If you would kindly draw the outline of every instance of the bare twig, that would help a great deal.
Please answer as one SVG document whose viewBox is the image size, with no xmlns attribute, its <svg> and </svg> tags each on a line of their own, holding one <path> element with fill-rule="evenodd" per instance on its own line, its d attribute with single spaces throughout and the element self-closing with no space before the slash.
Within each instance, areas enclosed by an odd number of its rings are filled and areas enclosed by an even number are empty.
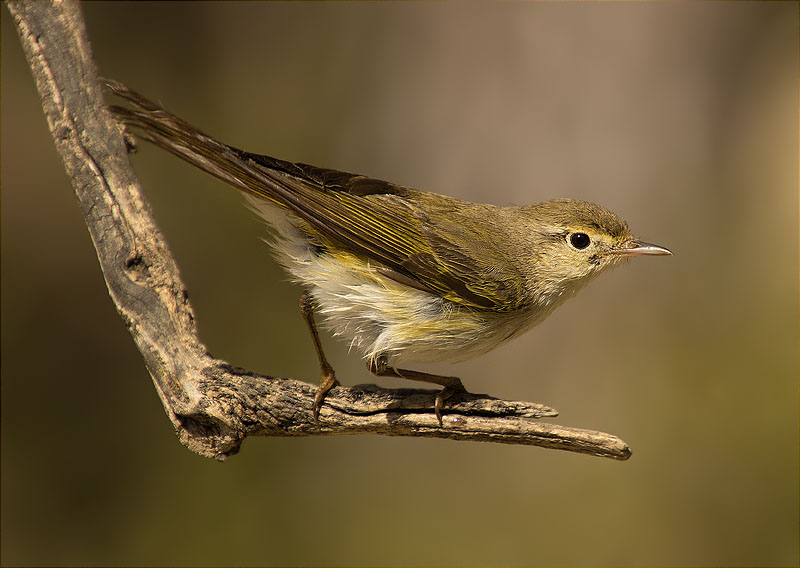
<svg viewBox="0 0 800 568">
<path fill-rule="evenodd" d="M 254 375 L 211 357 L 197 337 L 193 313 L 176 265 L 151 216 L 130 166 L 121 132 L 106 109 L 78 3 L 9 1 L 7 5 L 13 16 L 43 104 L 47 120 L 86 219 L 111 297 L 138 347 L 166 411 L 182 443 L 197 454 L 221 460 L 237 452 L 246 435 L 294 436 L 369 433 L 486 441 L 543 446 L 625 460 L 631 455 L 626 443 L 610 434 L 538 422 L 537 418 L 557 415 L 553 409 L 534 403 L 502 401 L 468 393 L 449 398 L 442 428 L 432 412 L 434 390 L 385 389 L 372 385 L 332 389 L 322 409 L 319 425 L 312 418 L 313 386 L 299 381 Z"/>
</svg>

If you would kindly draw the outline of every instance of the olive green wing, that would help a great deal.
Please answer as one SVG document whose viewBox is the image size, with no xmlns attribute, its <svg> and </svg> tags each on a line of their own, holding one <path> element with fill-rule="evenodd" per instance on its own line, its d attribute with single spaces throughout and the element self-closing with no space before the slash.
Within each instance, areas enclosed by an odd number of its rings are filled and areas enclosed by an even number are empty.
<svg viewBox="0 0 800 568">
<path fill-rule="evenodd" d="M 114 106 L 110 110 L 142 137 L 248 194 L 269 200 L 286 208 L 305 222 L 314 233 L 344 249 L 370 258 L 385 266 L 387 276 L 469 307 L 493 311 L 511 311 L 524 305 L 523 280 L 514 268 L 515 264 L 497 243 L 499 232 L 486 215 L 464 215 L 464 209 L 475 205 L 419 191 L 361 175 L 280 160 L 239 150 L 216 140 L 120 83 L 109 82 L 112 91 L 135 104 L 136 109 Z"/>
<path fill-rule="evenodd" d="M 454 200 L 442 202 L 443 197 L 425 193 L 423 198 L 415 200 L 417 217 L 422 219 L 421 230 L 431 250 L 410 255 L 403 263 L 404 267 L 424 282 L 436 280 L 449 291 L 475 307 L 504 312 L 519 309 L 527 303 L 524 278 L 520 272 L 517 259 L 512 257 L 505 229 L 497 219 L 496 208 Z M 444 297 L 454 299 L 443 292 Z"/>
<path fill-rule="evenodd" d="M 491 311 L 511 311 L 524 305 L 524 282 L 507 252 L 507 247 L 496 241 L 504 233 L 492 221 L 491 208 L 485 206 L 479 211 L 470 211 L 476 205 L 416 190 L 361 175 L 280 161 L 270 157 L 241 153 L 242 157 L 261 167 L 284 172 L 287 176 L 282 182 L 296 198 L 291 200 L 290 209 L 325 238 L 341 244 L 345 248 L 378 261 L 390 270 L 383 272 L 389 277 L 420 289 L 435 293 L 457 303 Z"/>
</svg>

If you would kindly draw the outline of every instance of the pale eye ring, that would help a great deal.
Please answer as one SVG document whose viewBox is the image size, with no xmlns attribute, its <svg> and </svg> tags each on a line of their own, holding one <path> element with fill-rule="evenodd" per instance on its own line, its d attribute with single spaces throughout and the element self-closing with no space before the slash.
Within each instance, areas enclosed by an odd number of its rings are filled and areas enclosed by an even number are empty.
<svg viewBox="0 0 800 568">
<path fill-rule="evenodd" d="M 590 245 L 591 241 L 589 236 L 585 233 L 581 232 L 576 232 L 570 234 L 568 239 L 570 244 L 576 249 L 581 250 L 586 248 Z"/>
</svg>

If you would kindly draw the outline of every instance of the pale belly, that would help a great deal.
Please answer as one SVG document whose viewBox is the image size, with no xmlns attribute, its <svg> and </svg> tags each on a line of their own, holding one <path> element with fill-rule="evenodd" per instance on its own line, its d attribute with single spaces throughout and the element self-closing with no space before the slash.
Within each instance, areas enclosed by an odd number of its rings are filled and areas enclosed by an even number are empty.
<svg viewBox="0 0 800 568">
<path fill-rule="evenodd" d="M 284 211 L 261 202 L 252 202 L 254 208 L 275 230 L 275 237 L 269 241 L 277 259 L 297 282 L 309 290 L 316 302 L 315 314 L 321 317 L 321 323 L 336 336 L 344 340 L 368 361 L 385 355 L 391 365 L 399 361 L 431 362 L 436 361 L 463 361 L 479 356 L 525 331 L 545 318 L 555 306 L 548 306 L 502 313 L 473 309 L 394 281 L 360 258 L 345 254 L 334 257 L 324 252 L 320 254 L 309 246 L 306 236 L 294 226 Z"/>
</svg>

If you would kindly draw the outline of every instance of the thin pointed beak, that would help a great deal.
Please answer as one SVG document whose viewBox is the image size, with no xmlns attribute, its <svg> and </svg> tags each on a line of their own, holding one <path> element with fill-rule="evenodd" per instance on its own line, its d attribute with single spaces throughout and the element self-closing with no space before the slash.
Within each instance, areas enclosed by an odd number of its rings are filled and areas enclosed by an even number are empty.
<svg viewBox="0 0 800 568">
<path fill-rule="evenodd" d="M 632 241 L 623 248 L 617 249 L 613 252 L 617 254 L 625 256 L 661 255 L 671 255 L 673 254 L 669 249 L 656 245 L 640 241 Z"/>
</svg>

